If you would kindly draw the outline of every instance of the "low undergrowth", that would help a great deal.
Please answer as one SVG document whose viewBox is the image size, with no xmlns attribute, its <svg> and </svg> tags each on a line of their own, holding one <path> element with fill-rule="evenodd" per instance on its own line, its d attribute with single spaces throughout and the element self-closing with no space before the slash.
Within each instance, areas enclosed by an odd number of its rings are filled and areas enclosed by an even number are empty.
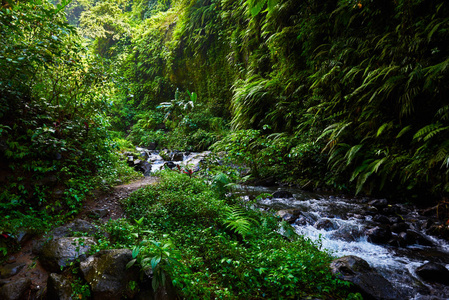
<svg viewBox="0 0 449 300">
<path fill-rule="evenodd" d="M 332 276 L 328 267 L 332 257 L 327 253 L 320 250 L 318 245 L 291 232 L 288 237 L 279 234 L 282 223 L 272 215 L 252 210 L 246 210 L 237 199 L 226 197 L 203 180 L 174 172 L 168 171 L 159 174 L 161 182 L 155 186 L 146 187 L 135 192 L 128 198 L 123 201 L 129 220 L 110 221 L 107 225 L 114 247 L 132 247 L 135 259 L 130 264 L 139 264 L 143 270 L 151 267 L 154 272 L 153 285 L 163 284 L 166 279 L 164 273 L 168 274 L 181 297 L 188 299 L 258 299 L 262 298 L 275 299 L 295 299 L 312 296 L 334 299 L 348 298 L 347 284 Z"/>
</svg>

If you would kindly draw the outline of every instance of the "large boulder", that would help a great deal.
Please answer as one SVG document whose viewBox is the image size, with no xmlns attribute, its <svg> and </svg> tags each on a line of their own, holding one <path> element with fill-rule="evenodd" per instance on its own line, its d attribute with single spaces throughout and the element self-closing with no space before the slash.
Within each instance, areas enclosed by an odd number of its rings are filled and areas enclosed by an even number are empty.
<svg viewBox="0 0 449 300">
<path fill-rule="evenodd" d="M 64 237 L 68 237 L 73 236 L 74 233 L 80 233 L 93 236 L 93 235 L 98 234 L 104 235 L 104 233 L 99 227 L 87 221 L 81 219 L 77 219 L 72 222 L 66 225 L 54 229 L 47 235 L 55 238 Z"/>
<path fill-rule="evenodd" d="M 377 244 L 384 244 L 388 242 L 390 240 L 391 236 L 391 231 L 387 228 L 382 228 L 378 226 L 375 227 L 367 230 L 365 233 L 367 237 L 368 241 Z"/>
<path fill-rule="evenodd" d="M 65 237 L 61 238 L 57 238 L 50 241 L 43 246 L 40 252 L 39 259 L 42 265 L 49 271 L 55 273 L 59 273 L 67 266 L 78 259 L 81 261 L 85 259 L 85 253 L 89 251 L 92 245 L 96 245 L 96 240 L 92 237 Z"/>
<path fill-rule="evenodd" d="M 416 273 L 424 280 L 428 282 L 434 282 L 441 283 L 447 285 L 449 285 L 449 270 L 444 266 L 440 264 L 434 263 L 427 263 L 417 268 Z"/>
<path fill-rule="evenodd" d="M 71 282 L 66 278 L 62 275 L 54 273 L 51 273 L 48 278 L 47 285 L 47 300 L 72 300 L 72 289 Z"/>
<path fill-rule="evenodd" d="M 53 239 L 64 237 L 73 237 L 75 233 L 84 235 L 93 236 L 98 234 L 104 236 L 108 234 L 103 231 L 97 226 L 87 221 L 81 219 L 77 219 L 72 222 L 66 225 L 56 228 L 51 231 L 46 235 L 49 238 L 43 238 L 39 240 L 33 241 L 33 253 L 37 254 L 41 253 L 43 247 L 51 237 Z"/>
<path fill-rule="evenodd" d="M 22 278 L 11 282 L 10 282 L 6 284 L 1 288 L 0 293 L 0 299 L 5 300 L 16 300 L 23 299 L 25 295 L 25 293 L 30 289 L 32 281 L 28 278 Z"/>
<path fill-rule="evenodd" d="M 360 292 L 365 299 L 383 300 L 404 299 L 400 293 L 395 289 L 393 288 L 392 284 L 388 281 L 368 264 L 365 260 L 355 256 L 347 256 L 340 258 L 333 261 L 330 266 L 333 274 L 346 281 L 353 283 L 356 292 Z"/>
<path fill-rule="evenodd" d="M 83 276 L 90 286 L 93 299 L 99 299 L 118 300 L 125 296 L 131 298 L 135 297 L 136 290 L 130 290 L 129 287 L 131 281 L 138 282 L 139 278 L 139 272 L 137 268 L 133 268 L 127 269 L 126 266 L 129 261 L 132 260 L 132 251 L 127 249 L 102 250 L 93 256 L 88 257 L 85 261 L 81 262 L 80 267 Z"/>
</svg>

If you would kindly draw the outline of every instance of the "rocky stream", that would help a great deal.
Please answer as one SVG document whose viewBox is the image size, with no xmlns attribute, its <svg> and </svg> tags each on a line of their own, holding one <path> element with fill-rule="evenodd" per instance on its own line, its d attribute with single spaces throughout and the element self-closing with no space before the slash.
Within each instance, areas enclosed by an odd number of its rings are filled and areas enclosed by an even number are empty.
<svg viewBox="0 0 449 300">
<path fill-rule="evenodd" d="M 447 225 L 438 222 L 436 208 L 420 209 L 412 206 L 390 202 L 385 199 L 350 198 L 333 195 L 313 193 L 286 187 L 239 186 L 235 191 L 249 206 L 275 214 L 291 225 L 295 232 L 315 242 L 317 246 L 336 257 L 331 266 L 332 271 L 338 276 L 353 283 L 354 291 L 362 293 L 365 299 L 402 299 L 431 300 L 449 299 L 449 240 L 441 238 L 441 229 Z M 139 270 L 127 269 L 126 265 L 131 259 L 131 249 L 104 250 L 89 256 L 89 249 L 107 235 L 92 223 L 126 217 L 119 204 L 120 198 L 126 197 L 133 191 L 145 185 L 154 184 L 156 179 L 150 175 L 161 168 L 177 169 L 192 174 L 201 167 L 201 161 L 210 153 L 161 152 L 137 147 L 138 155 L 125 153 L 124 158 L 129 164 L 146 175 L 146 179 L 127 185 L 118 186 L 110 194 L 98 194 L 88 200 L 78 218 L 69 224 L 56 228 L 42 237 L 31 237 L 24 233 L 13 237 L 22 247 L 21 251 L 13 255 L 0 266 L 0 299 L 10 300 L 31 299 L 73 299 L 73 276 L 66 270 L 74 263 L 79 262 L 79 271 L 89 285 L 93 299 L 120 299 L 124 297 L 135 299 L 177 299 L 172 286 L 153 291 L 150 284 L 151 274 L 143 280 L 138 279 Z M 138 282 L 138 288 L 134 289 L 128 282 Z M 285 234 L 280 228 L 279 234 Z"/>
</svg>

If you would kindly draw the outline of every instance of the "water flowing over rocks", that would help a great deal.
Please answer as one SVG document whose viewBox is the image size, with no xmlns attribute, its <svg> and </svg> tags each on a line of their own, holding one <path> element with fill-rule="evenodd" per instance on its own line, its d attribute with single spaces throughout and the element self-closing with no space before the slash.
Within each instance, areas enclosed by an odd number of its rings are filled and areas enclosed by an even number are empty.
<svg viewBox="0 0 449 300">
<path fill-rule="evenodd" d="M 136 153 L 130 152 L 125 152 L 122 157 L 127 161 L 128 165 L 132 167 L 137 171 L 142 172 L 145 176 L 149 176 L 153 173 L 165 167 L 172 169 L 181 164 L 184 168 L 189 169 L 195 172 L 199 170 L 201 162 L 210 154 L 210 151 L 205 151 L 200 153 L 190 152 L 173 151 L 165 149 L 160 151 L 148 149 L 146 148 L 136 147 Z"/>
<path fill-rule="evenodd" d="M 293 197 L 275 197 L 258 199 L 255 206 L 266 211 L 272 211 L 283 219 L 289 222 L 297 233 L 317 242 L 323 249 L 327 249 L 336 257 L 342 257 L 353 256 L 366 261 L 370 268 L 368 274 L 373 271 L 384 279 L 375 280 L 388 287 L 383 296 L 369 296 L 368 299 L 397 299 L 434 300 L 449 299 L 449 286 L 445 285 L 438 281 L 425 279 L 417 268 L 427 263 L 435 263 L 444 267 L 440 272 L 445 272 L 449 266 L 449 242 L 443 239 L 444 235 L 438 235 L 433 228 L 439 228 L 439 232 L 448 226 L 438 222 L 435 209 L 429 210 L 424 214 L 420 210 L 408 205 L 392 203 L 385 199 L 352 199 L 339 196 L 316 194 L 296 189 L 284 187 L 281 189 L 291 193 Z M 278 191 L 277 187 L 242 187 L 236 193 L 248 200 L 257 198 L 258 195 L 268 193 L 273 194 Z M 372 275 L 367 275 L 366 280 Z"/>
<path fill-rule="evenodd" d="M 365 299 L 386 300 L 402 299 L 403 297 L 397 290 L 393 288 L 392 284 L 388 281 L 368 264 L 365 260 L 355 256 L 347 256 L 340 258 L 333 261 L 330 266 L 333 274 L 338 276 L 342 279 L 350 282 L 354 284 L 356 291 L 361 293 Z"/>
</svg>

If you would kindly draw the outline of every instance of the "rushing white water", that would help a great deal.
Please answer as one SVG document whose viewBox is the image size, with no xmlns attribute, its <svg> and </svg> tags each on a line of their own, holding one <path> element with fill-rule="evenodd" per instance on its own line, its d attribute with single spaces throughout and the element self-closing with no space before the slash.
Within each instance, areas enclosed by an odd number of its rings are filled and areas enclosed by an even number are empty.
<svg viewBox="0 0 449 300">
<path fill-rule="evenodd" d="M 199 166 L 199 164 L 206 156 L 210 154 L 210 151 L 206 151 L 202 152 L 191 152 L 183 153 L 183 157 L 182 161 L 172 161 L 173 164 L 181 166 L 184 168 L 191 169 L 195 171 Z M 136 150 L 141 153 L 146 153 L 147 158 L 147 162 L 151 163 L 151 173 L 161 170 L 167 162 L 159 155 L 159 151 L 154 151 L 139 147 L 136 147 Z"/>
<path fill-rule="evenodd" d="M 351 255 L 357 256 L 365 260 L 382 275 L 392 283 L 394 287 L 402 293 L 406 299 L 449 299 L 449 287 L 440 284 L 432 285 L 424 282 L 416 275 L 416 268 L 428 262 L 436 262 L 444 264 L 449 268 L 449 245 L 446 241 L 427 235 L 420 227 L 424 219 L 412 208 L 398 205 L 404 218 L 412 229 L 420 233 L 423 237 L 431 242 L 432 246 L 412 245 L 405 247 L 395 247 L 387 245 L 379 245 L 369 242 L 365 234 L 366 230 L 377 225 L 373 220 L 372 216 L 366 213 L 367 209 L 367 200 L 363 201 L 332 196 L 324 196 L 292 190 L 294 197 L 286 198 L 260 199 L 256 205 L 266 209 L 278 210 L 294 208 L 301 210 L 301 215 L 292 225 L 297 233 L 310 239 L 336 257 Z M 254 196 L 261 193 L 273 193 L 276 189 L 252 187 L 241 191 L 243 195 L 250 195 Z M 318 226 L 319 222 L 326 226 Z"/>
</svg>

